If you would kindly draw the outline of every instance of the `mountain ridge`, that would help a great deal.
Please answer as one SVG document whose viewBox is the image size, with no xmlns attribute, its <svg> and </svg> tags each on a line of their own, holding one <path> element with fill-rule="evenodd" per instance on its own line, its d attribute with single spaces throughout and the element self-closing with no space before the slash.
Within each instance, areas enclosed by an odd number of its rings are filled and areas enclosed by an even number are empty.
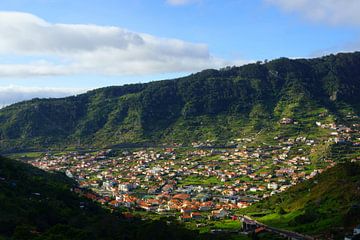
<svg viewBox="0 0 360 240">
<path fill-rule="evenodd" d="M 14 104 L 0 110 L 0 145 L 2 149 L 20 149 L 26 146 L 36 147 L 77 146 L 102 146 L 125 143 L 182 143 L 189 146 L 193 141 L 225 142 L 239 136 L 268 129 L 270 133 L 282 117 L 300 118 L 305 114 L 314 110 L 328 112 L 335 120 L 342 117 L 343 110 L 359 113 L 360 92 L 360 52 L 331 55 L 320 58 L 291 60 L 284 57 L 269 62 L 249 64 L 241 67 L 229 67 L 218 70 L 211 69 L 173 80 L 154 81 L 149 83 L 100 88 L 80 95 L 57 99 L 35 99 Z M 307 129 L 306 124 L 297 128 Z"/>
</svg>

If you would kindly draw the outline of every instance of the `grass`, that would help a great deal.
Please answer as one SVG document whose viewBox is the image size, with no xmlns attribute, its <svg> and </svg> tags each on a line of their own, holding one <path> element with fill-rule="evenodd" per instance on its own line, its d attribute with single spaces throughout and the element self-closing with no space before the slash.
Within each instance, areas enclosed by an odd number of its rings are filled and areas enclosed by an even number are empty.
<svg viewBox="0 0 360 240">
<path fill-rule="evenodd" d="M 239 230 L 241 227 L 241 222 L 237 220 L 236 221 L 232 220 L 223 220 L 215 222 L 214 227 L 214 228 L 218 229 L 233 230 Z"/>
<path fill-rule="evenodd" d="M 28 158 L 39 158 L 45 155 L 45 153 L 43 152 L 23 152 L 21 153 L 12 153 L 8 155 L 7 156 L 7 157 L 15 159 Z"/>
<path fill-rule="evenodd" d="M 180 181 L 179 180 L 179 185 L 183 186 L 192 185 L 216 185 L 221 184 L 221 182 L 218 178 L 214 177 L 208 177 L 208 178 L 197 176 L 189 176 L 184 179 Z"/>
<path fill-rule="evenodd" d="M 360 176 L 360 164 L 355 164 L 346 163 L 340 164 L 309 181 L 304 182 L 291 188 L 287 191 L 260 202 L 246 209 L 240 210 L 241 213 L 251 216 L 264 223 L 275 227 L 292 230 L 309 234 L 317 234 L 326 232 L 333 228 L 342 227 L 346 230 L 357 224 L 360 219 L 360 215 L 352 214 L 350 210 L 354 204 L 359 204 L 360 194 L 358 187 Z"/>
</svg>

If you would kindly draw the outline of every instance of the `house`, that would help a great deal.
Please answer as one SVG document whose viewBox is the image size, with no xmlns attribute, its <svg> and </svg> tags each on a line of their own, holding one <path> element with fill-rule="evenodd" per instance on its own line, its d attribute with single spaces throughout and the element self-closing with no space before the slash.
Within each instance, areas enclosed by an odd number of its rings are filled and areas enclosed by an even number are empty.
<svg viewBox="0 0 360 240">
<path fill-rule="evenodd" d="M 156 211 L 159 213 L 168 211 L 168 208 L 165 206 L 159 206 Z"/>
<path fill-rule="evenodd" d="M 251 187 L 250 190 L 250 192 L 256 192 L 257 190 L 257 188 L 255 187 Z"/>
<path fill-rule="evenodd" d="M 200 211 L 209 211 L 213 206 L 213 202 L 211 201 L 207 201 L 209 202 L 205 202 L 201 203 L 201 204 L 198 209 Z"/>
<path fill-rule="evenodd" d="M 199 194 L 194 198 L 197 200 L 201 202 L 205 202 L 209 200 L 210 199 L 209 195 L 205 194 L 201 194 L 203 193 Z"/>
<path fill-rule="evenodd" d="M 211 216 L 212 218 L 219 219 L 227 217 L 229 214 L 230 213 L 223 208 L 219 209 L 221 210 L 215 210 L 211 212 Z"/>
<path fill-rule="evenodd" d="M 188 194 L 177 194 L 173 196 L 173 199 L 184 200 L 182 201 L 189 199 L 190 197 L 190 195 Z"/>
<path fill-rule="evenodd" d="M 109 202 L 109 206 L 110 205 L 114 207 L 119 207 L 119 202 L 115 200 L 113 200 Z"/>
<path fill-rule="evenodd" d="M 166 184 L 162 189 L 163 192 L 168 192 L 169 193 L 173 191 L 174 190 L 174 186 L 170 184 Z"/>
<path fill-rule="evenodd" d="M 353 233 L 354 237 L 356 235 L 359 235 L 360 233 L 360 225 L 358 225 L 358 226 L 354 228 Z"/>
<path fill-rule="evenodd" d="M 185 208 L 181 208 L 180 212 L 183 213 L 191 213 L 193 209 L 190 207 L 183 207 Z"/>
<path fill-rule="evenodd" d="M 353 233 L 353 235 L 345 236 L 344 240 L 350 240 L 359 239 L 360 233 L 360 225 L 358 225 L 358 226 L 354 228 Z"/>
<path fill-rule="evenodd" d="M 119 184 L 119 191 L 126 192 L 128 192 L 134 189 L 135 187 L 136 189 L 136 185 L 129 183 L 125 183 L 123 184 Z"/>
<path fill-rule="evenodd" d="M 179 216 L 179 220 L 185 222 L 187 222 L 191 220 L 191 216 L 187 214 L 182 214 L 184 215 Z"/>
<path fill-rule="evenodd" d="M 267 188 L 270 189 L 274 190 L 278 189 L 278 184 L 274 182 L 270 183 L 268 183 Z"/>
<path fill-rule="evenodd" d="M 247 202 L 245 202 L 241 201 L 243 202 L 238 202 L 237 205 L 238 208 L 245 208 L 249 206 L 250 204 Z"/>
<path fill-rule="evenodd" d="M 197 212 L 192 212 L 190 215 L 192 219 L 201 219 L 202 217 L 201 213 Z"/>
</svg>

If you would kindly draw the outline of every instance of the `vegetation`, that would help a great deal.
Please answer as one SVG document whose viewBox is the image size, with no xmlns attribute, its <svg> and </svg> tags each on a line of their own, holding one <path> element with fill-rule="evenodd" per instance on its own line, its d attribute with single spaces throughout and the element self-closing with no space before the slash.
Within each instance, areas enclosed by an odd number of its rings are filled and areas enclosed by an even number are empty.
<svg viewBox="0 0 360 240">
<path fill-rule="evenodd" d="M 326 234 L 338 236 L 343 238 L 344 231 L 351 231 L 359 223 L 360 219 L 360 165 L 353 163 L 342 163 L 328 170 L 311 180 L 299 184 L 280 194 L 271 197 L 247 208 L 241 211 L 242 213 L 251 216 L 268 225 L 310 234 L 312 235 L 321 234 Z"/>
<path fill-rule="evenodd" d="M 341 234 L 360 222 L 360 166 L 348 161 L 359 157 L 360 147 L 352 144 L 334 144 L 327 141 L 330 130 L 316 126 L 315 121 L 328 124 L 336 122 L 352 124 L 348 116 L 353 117 L 360 113 L 360 52 L 344 54 L 332 55 L 320 58 L 291 60 L 284 58 L 264 63 L 251 64 L 240 67 L 230 67 L 219 70 L 207 70 L 179 79 L 98 89 L 76 96 L 58 99 L 35 99 L 11 105 L 0 110 L 0 147 L 3 151 L 14 152 L 26 149 L 28 154 L 19 153 L 12 156 L 27 158 L 41 157 L 48 148 L 66 151 L 81 148 L 91 151 L 92 147 L 102 147 L 112 145 L 133 146 L 181 143 L 188 147 L 193 142 L 225 145 L 238 143 L 235 138 L 252 138 L 247 147 L 276 144 L 275 139 L 286 139 L 301 136 L 309 139 L 322 140 L 314 148 L 304 145 L 302 151 L 308 154 L 314 168 L 326 158 L 342 163 L 309 181 L 303 182 L 287 191 L 264 200 L 240 212 L 256 218 L 269 225 L 311 234 Z M 119 212 L 113 214 L 90 201 L 79 197 L 71 190 L 76 184 L 60 174 L 49 174 L 16 161 L 0 158 L 0 239 L 170 239 L 207 239 L 225 237 L 218 235 L 201 235 L 195 227 L 190 230 L 181 225 L 170 223 L 160 217 L 151 221 L 142 221 L 135 218 L 128 220 Z M 189 177 L 181 180 L 180 185 L 203 184 L 218 184 L 218 179 Z M 238 228 L 237 222 L 225 221 L 213 225 L 214 229 L 221 228 L 229 229 Z M 279 124 L 282 118 L 289 118 L 297 124 Z M 289 157 L 297 155 L 290 151 Z M 210 229 L 199 229 L 204 232 Z"/>
<path fill-rule="evenodd" d="M 222 239 L 227 236 L 219 236 L 201 235 L 196 231 L 187 229 L 173 221 L 172 223 L 167 223 L 164 219 L 144 221 L 135 218 L 127 219 L 119 212 L 115 212 L 112 214 L 107 210 L 84 198 L 81 198 L 73 192 L 69 190 L 74 187 L 74 182 L 63 175 L 47 173 L 23 163 L 7 159 L 0 157 L 0 239 L 85 239 L 190 239 Z"/>
<path fill-rule="evenodd" d="M 209 140 L 219 143 L 225 143 L 230 139 L 245 135 L 258 133 L 259 142 L 265 140 L 271 142 L 271 137 L 279 131 L 279 118 L 288 117 L 300 120 L 298 126 L 290 126 L 282 131 L 285 136 L 304 132 L 312 136 L 321 136 L 321 132 L 314 126 L 313 117 L 320 112 L 327 112 L 326 120 L 342 119 L 346 111 L 359 112 L 360 94 L 360 52 L 355 53 L 332 55 L 321 58 L 292 60 L 283 58 L 265 63 L 250 64 L 242 67 L 231 67 L 219 70 L 206 70 L 180 79 L 98 89 L 81 95 L 59 99 L 36 99 L 12 105 L 0 110 L 0 144 L 2 149 L 13 150 L 27 148 L 39 148 L 73 146 L 87 147 L 91 145 L 101 146 L 130 143 L 180 143 L 189 144 L 193 141 L 204 141 Z"/>
</svg>

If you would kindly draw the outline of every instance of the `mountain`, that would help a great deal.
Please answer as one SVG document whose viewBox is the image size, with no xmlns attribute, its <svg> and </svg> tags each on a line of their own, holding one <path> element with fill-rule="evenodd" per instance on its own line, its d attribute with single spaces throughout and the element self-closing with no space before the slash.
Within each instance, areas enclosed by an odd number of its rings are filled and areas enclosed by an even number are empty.
<svg viewBox="0 0 360 240">
<path fill-rule="evenodd" d="M 145 221 L 134 218 L 124 218 L 122 214 L 116 211 L 112 214 L 107 210 L 87 199 L 79 196 L 69 189 L 76 187 L 74 182 L 64 175 L 52 173 L 48 173 L 21 162 L 0 157 L 0 240 L 11 239 L 25 240 L 34 239 L 38 240 L 61 239 L 87 240 L 96 239 L 165 239 L 216 239 L 228 236 L 218 236 L 200 235 L 195 231 L 191 231 L 176 223 L 167 224 L 165 220 Z"/>
<path fill-rule="evenodd" d="M 249 215 L 268 225 L 284 229 L 287 229 L 316 236 L 320 239 L 343 239 L 344 233 L 349 232 L 351 233 L 353 228 L 358 225 L 360 218 L 360 163 L 347 163 L 339 164 L 332 168 L 320 174 L 312 180 L 304 182 L 292 187 L 283 193 L 278 194 L 242 210 L 242 213 Z"/>
<path fill-rule="evenodd" d="M 58 99 L 35 99 L 11 105 L 0 110 L 0 145 L 3 150 L 12 149 L 66 146 L 106 146 L 115 144 L 138 143 L 158 144 L 163 143 L 182 143 L 188 145 L 195 141 L 206 141 L 223 144 L 234 138 L 253 135 L 260 141 L 271 140 L 276 134 L 291 135 L 303 133 L 321 136 L 321 131 L 317 129 L 313 121 L 332 122 L 341 120 L 349 112 L 357 114 L 360 109 L 360 52 L 356 52 L 311 59 L 290 59 L 282 58 L 268 62 L 260 62 L 239 67 L 229 67 L 219 70 L 206 70 L 183 78 L 140 84 L 101 88 L 80 95 Z M 283 129 L 278 121 L 285 117 L 297 120 L 300 124 Z"/>
</svg>

